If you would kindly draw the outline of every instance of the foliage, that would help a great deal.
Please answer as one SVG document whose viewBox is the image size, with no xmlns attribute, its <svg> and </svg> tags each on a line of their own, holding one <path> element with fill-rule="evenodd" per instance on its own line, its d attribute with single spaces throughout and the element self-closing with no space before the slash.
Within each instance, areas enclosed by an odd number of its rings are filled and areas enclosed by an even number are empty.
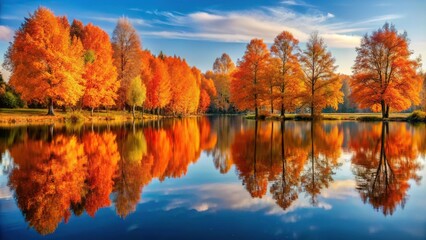
<svg viewBox="0 0 426 240">
<path fill-rule="evenodd" d="M 128 104 L 132 106 L 142 106 L 143 102 L 145 101 L 146 95 L 146 88 L 144 84 L 141 81 L 140 77 L 136 77 L 131 80 L 131 81 L 129 85 L 127 94 L 126 99 Z"/>
<path fill-rule="evenodd" d="M 416 110 L 407 117 L 407 120 L 411 122 L 426 122 L 426 112 L 420 111 L 421 110 Z"/>
<path fill-rule="evenodd" d="M 120 84 L 118 91 L 118 98 L 116 103 L 119 107 L 123 107 L 126 101 L 126 96 L 131 81 L 140 74 L 141 56 L 141 44 L 140 39 L 136 31 L 128 19 L 123 17 L 119 19 L 115 28 L 113 32 L 112 41 L 113 53 L 114 65 L 116 66 L 118 75 L 118 80 Z"/>
<path fill-rule="evenodd" d="M 88 52 L 93 55 L 90 61 L 86 61 L 83 77 L 86 81 L 84 94 L 82 100 L 82 105 L 93 109 L 100 106 L 111 106 L 115 105 L 119 83 L 117 80 L 117 75 L 116 68 L 113 64 L 113 57 L 112 59 L 113 52 L 111 43 L 110 43 L 108 34 L 100 28 L 91 24 L 89 24 L 84 27 L 81 40 L 86 51 L 85 58 L 86 58 Z"/>
<path fill-rule="evenodd" d="M 70 37 L 70 28 L 66 18 L 54 16 L 52 12 L 46 8 L 40 7 L 32 14 L 25 21 L 15 33 L 14 40 L 10 46 L 6 55 L 7 60 L 6 63 L 12 74 L 9 82 L 25 101 L 30 101 L 45 102 L 48 100 L 55 104 L 60 106 L 67 105 L 75 105 L 82 95 L 84 90 L 84 81 L 81 75 L 83 67 L 83 48 L 79 39 Z"/>
<path fill-rule="evenodd" d="M 302 95 L 302 103 L 310 108 L 311 115 L 317 115 L 327 106 L 337 109 L 339 103 L 343 103 L 343 94 L 340 90 L 342 85 L 338 75 L 334 72 L 336 71 L 335 61 L 330 52 L 327 51 L 327 48 L 322 38 L 315 32 L 311 36 L 307 43 L 306 48 L 302 53 L 299 60 L 304 74 L 303 81 L 304 81 L 305 89 Z"/>
<path fill-rule="evenodd" d="M 274 43 L 271 47 L 271 52 L 276 60 L 271 62 L 271 71 L 274 75 L 270 78 L 276 78 L 276 80 L 272 82 L 270 95 L 272 96 L 271 106 L 276 100 L 281 112 L 281 116 L 284 116 L 286 110 L 293 111 L 296 107 L 300 105 L 300 96 L 304 89 L 304 86 L 302 80 L 302 71 L 298 61 L 296 52 L 298 49 L 298 40 L 294 38 L 290 32 L 284 31 L 274 38 Z M 274 91 L 273 88 L 278 88 L 278 91 Z M 271 109 L 273 113 L 273 106 Z"/>
<path fill-rule="evenodd" d="M 407 33 L 399 34 L 394 26 L 387 23 L 382 27 L 370 35 L 365 35 L 361 42 L 361 46 L 356 48 L 357 56 L 354 67 L 354 74 L 350 84 L 352 89 L 352 98 L 358 103 L 361 108 L 370 108 L 374 111 L 381 111 L 384 118 L 387 118 L 391 109 L 395 111 L 401 111 L 407 109 L 413 104 L 415 105 L 420 103 L 419 93 L 421 91 L 423 78 L 416 72 L 419 66 L 419 61 L 409 59 L 412 53 L 409 49 Z"/>
<path fill-rule="evenodd" d="M 252 39 L 246 48 L 246 50 L 242 60 L 238 62 L 236 71 L 233 74 L 233 78 L 231 82 L 231 99 L 239 110 L 254 110 L 257 118 L 259 109 L 265 96 L 265 89 L 268 71 L 267 68 L 270 55 L 266 45 L 261 39 Z"/>
</svg>

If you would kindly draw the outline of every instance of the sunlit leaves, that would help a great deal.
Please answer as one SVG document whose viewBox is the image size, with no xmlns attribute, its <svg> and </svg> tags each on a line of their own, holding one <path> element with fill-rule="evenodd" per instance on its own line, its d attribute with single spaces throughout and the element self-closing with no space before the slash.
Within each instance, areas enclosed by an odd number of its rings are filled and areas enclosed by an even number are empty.
<svg viewBox="0 0 426 240">
<path fill-rule="evenodd" d="M 357 53 L 357 57 L 353 68 L 354 74 L 350 83 L 352 90 L 352 98 L 358 103 L 361 108 L 369 108 L 375 111 L 381 111 L 384 118 L 389 116 L 389 110 L 398 111 L 405 110 L 413 104 L 420 104 L 419 94 L 422 87 L 422 77 L 416 72 L 419 66 L 419 62 L 415 60 L 410 59 L 412 53 L 409 49 L 408 41 L 406 33 L 400 35 L 393 25 L 386 24 L 382 27 L 370 35 L 365 35 L 361 43 L 360 47 L 356 49 Z"/>
<path fill-rule="evenodd" d="M 16 32 L 13 43 L 11 44 L 7 55 L 9 67 L 12 71 L 10 83 L 25 101 L 35 101 L 45 103 L 51 99 L 56 105 L 74 105 L 79 100 L 83 93 L 85 81 L 81 76 L 83 68 L 83 46 L 78 38 L 70 36 L 70 27 L 65 17 L 57 17 L 48 9 L 40 7 L 28 18 Z"/>
</svg>

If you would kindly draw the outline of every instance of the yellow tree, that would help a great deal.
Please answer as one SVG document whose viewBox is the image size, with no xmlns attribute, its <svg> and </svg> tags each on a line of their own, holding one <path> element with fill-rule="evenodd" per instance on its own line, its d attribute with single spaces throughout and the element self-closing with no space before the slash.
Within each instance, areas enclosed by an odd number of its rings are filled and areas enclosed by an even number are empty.
<svg viewBox="0 0 426 240">
<path fill-rule="evenodd" d="M 303 103 L 310 108 L 311 116 L 319 115 L 322 110 L 327 106 L 333 107 L 334 109 L 338 109 L 338 104 L 343 102 L 343 94 L 340 90 L 342 85 L 338 75 L 335 73 L 337 66 L 334 65 L 335 61 L 330 52 L 327 51 L 327 48 L 322 38 L 318 36 L 318 33 L 314 32 L 307 43 L 306 48 L 302 53 L 299 60 L 304 74 L 303 81 L 304 81 L 305 89 L 302 95 L 302 103 Z"/>
<path fill-rule="evenodd" d="M 62 106 L 67 105 L 74 105 L 80 98 L 84 91 L 84 80 L 81 76 L 83 71 L 83 48 L 79 39 L 70 37 L 70 27 L 65 17 L 57 17 L 47 8 L 40 7 L 34 13 L 30 15 L 16 32 L 14 37 L 14 41 L 10 46 L 6 55 L 5 67 L 12 71 L 10 83 L 25 101 L 32 101 L 44 103 L 48 103 L 49 107 L 48 115 L 54 115 L 53 108 L 54 104 Z"/>
<path fill-rule="evenodd" d="M 135 118 L 135 107 L 138 106 L 142 106 L 145 100 L 146 96 L 146 88 L 144 84 L 141 81 L 140 77 L 138 76 L 131 80 L 127 91 L 126 100 L 128 105 L 132 106 L 132 110 L 133 118 Z"/>
<path fill-rule="evenodd" d="M 93 59 L 89 60 L 86 60 L 85 70 L 83 77 L 86 81 L 86 88 L 82 100 L 83 106 L 90 107 L 93 115 L 93 109 L 102 105 L 105 106 L 113 106 L 117 98 L 117 94 L 119 83 L 117 80 L 117 72 L 113 62 L 112 53 L 113 55 L 112 47 L 107 33 L 100 28 L 91 24 L 84 27 L 82 38 L 82 42 L 86 51 L 93 51 Z"/>
<path fill-rule="evenodd" d="M 422 106 L 421 104 L 423 110 L 426 111 L 426 74 L 424 74 L 423 87 L 421 96 L 422 104 Z"/>
<path fill-rule="evenodd" d="M 217 92 L 216 96 L 213 97 L 212 102 L 213 110 L 221 112 L 228 112 L 232 106 L 231 107 L 230 100 L 230 84 L 232 72 L 235 70 L 235 65 L 231 59 L 228 54 L 224 53 L 220 57 L 216 59 L 213 65 L 213 71 L 209 71 L 205 73 L 206 78 L 213 80 L 215 88 L 216 88 Z"/>
<path fill-rule="evenodd" d="M 261 105 L 261 102 L 264 97 L 265 85 L 267 73 L 267 66 L 270 56 L 269 52 L 265 43 L 260 39 L 252 39 L 248 45 L 242 60 L 238 62 L 238 66 L 233 76 L 231 84 L 231 99 L 240 110 L 254 110 L 256 119 L 258 116 L 258 110 Z"/>
<path fill-rule="evenodd" d="M 274 43 L 271 48 L 271 54 L 279 61 L 275 69 L 278 73 L 277 85 L 279 90 L 278 96 L 278 100 L 281 112 L 281 116 L 284 117 L 286 110 L 293 110 L 298 104 L 298 98 L 303 89 L 302 74 L 301 68 L 295 53 L 298 49 L 298 40 L 294 38 L 290 32 L 284 31 L 275 37 Z"/>
<path fill-rule="evenodd" d="M 416 72 L 419 66 L 419 61 L 409 59 L 412 53 L 409 49 L 407 35 L 406 33 L 399 34 L 394 26 L 386 23 L 382 28 L 372 33 L 371 36 L 365 34 L 360 47 L 356 49 L 357 56 L 353 70 L 354 75 L 351 81 L 352 95 L 353 99 L 363 108 L 370 108 L 375 111 L 382 111 L 382 118 L 388 118 L 390 109 L 397 111 L 405 110 L 413 104 L 420 104 L 419 92 L 421 91 L 423 78 Z"/>
<path fill-rule="evenodd" d="M 117 68 L 118 78 L 120 85 L 118 92 L 118 96 L 117 107 L 123 107 L 126 102 L 126 96 L 131 80 L 140 75 L 141 57 L 141 44 L 140 39 L 136 31 L 127 18 L 120 18 L 115 29 L 114 30 L 112 40 L 112 44 L 114 52 L 113 56 L 114 64 Z"/>
</svg>

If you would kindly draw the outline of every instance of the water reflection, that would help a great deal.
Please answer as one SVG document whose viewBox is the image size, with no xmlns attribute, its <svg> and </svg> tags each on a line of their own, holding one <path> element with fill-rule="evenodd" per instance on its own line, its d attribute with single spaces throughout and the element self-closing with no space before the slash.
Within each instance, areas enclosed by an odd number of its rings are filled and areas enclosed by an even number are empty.
<svg viewBox="0 0 426 240">
<path fill-rule="evenodd" d="M 213 118 L 190 118 L 151 122 L 140 125 L 131 124 L 118 126 L 83 126 L 77 129 L 67 127 L 59 128 L 54 126 L 1 129 L 0 150 L 9 154 L 13 161 L 3 162 L 3 173 L 8 176 L 8 184 L 28 225 L 42 235 L 53 233 L 62 221 L 67 222 L 72 215 L 79 216 L 85 213 L 94 218 L 100 209 L 113 206 L 118 217 L 125 219 L 135 211 L 143 199 L 142 191 L 156 179 L 160 182 L 170 179 L 182 178 L 187 175 L 189 166 L 199 161 L 202 151 L 209 156 L 219 174 L 236 175 L 243 186 L 224 183 L 210 184 L 199 188 L 203 194 L 199 199 L 212 199 L 227 198 L 212 204 L 194 199 L 186 201 L 197 203 L 192 209 L 205 212 L 214 205 L 218 209 L 227 209 L 222 204 L 231 203 L 235 206 L 250 205 L 247 201 L 269 200 L 281 211 L 285 212 L 304 200 L 311 206 L 320 208 L 321 198 L 334 193 L 333 185 L 343 184 L 355 194 L 359 194 L 361 200 L 386 215 L 392 215 L 399 206 L 403 207 L 407 203 L 411 181 L 421 185 L 422 156 L 426 154 L 425 125 L 414 126 L 403 123 L 361 123 L 293 122 L 250 121 L 237 117 L 217 117 Z M 348 155 L 352 178 L 335 182 L 336 173 L 342 169 L 344 155 Z M 231 193 L 247 191 L 246 200 Z M 195 181 L 203 181 L 201 176 Z"/>
<path fill-rule="evenodd" d="M 389 123 L 386 122 L 381 124 L 376 124 L 358 133 L 350 142 L 350 146 L 354 153 L 352 159 L 354 175 L 356 176 L 357 188 L 362 200 L 369 203 L 377 210 L 383 212 L 384 215 L 393 214 L 398 204 L 403 208 L 407 200 L 407 191 L 410 187 L 409 180 L 413 180 L 419 185 L 421 178 L 417 172 L 422 168 L 418 160 L 418 148 L 421 145 L 416 145 L 415 139 L 404 125 L 395 126 L 389 127 Z"/>
</svg>

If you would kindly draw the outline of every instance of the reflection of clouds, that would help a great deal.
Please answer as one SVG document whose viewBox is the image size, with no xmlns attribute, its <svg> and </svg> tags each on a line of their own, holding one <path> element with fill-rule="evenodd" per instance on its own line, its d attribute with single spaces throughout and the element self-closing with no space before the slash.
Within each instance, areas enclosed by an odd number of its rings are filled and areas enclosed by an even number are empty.
<svg viewBox="0 0 426 240">
<path fill-rule="evenodd" d="M 169 188 L 162 190 L 150 191 L 150 193 L 159 192 L 163 195 L 163 191 L 168 193 L 168 198 L 171 198 L 167 204 L 163 209 L 167 211 L 178 208 L 192 209 L 201 212 L 206 211 L 233 210 L 248 211 L 253 212 L 258 211 L 262 211 L 267 215 L 285 215 L 299 209 L 316 208 L 309 203 L 309 197 L 299 193 L 299 198 L 288 208 L 284 210 L 278 206 L 270 194 L 265 195 L 263 198 L 252 198 L 248 192 L 238 183 L 218 183 L 216 184 L 208 184 L 196 186 L 179 188 Z M 343 199 L 357 195 L 354 191 L 355 183 L 352 179 L 333 182 L 328 189 L 324 189 L 322 197 L 319 201 L 317 208 L 328 210 L 332 209 L 332 205 L 324 201 L 327 199 Z M 283 222 L 294 222 L 299 220 L 301 216 L 291 215 L 287 215 L 287 218 L 283 218 Z M 174 198 L 174 196 L 179 195 L 179 197 Z"/>
<path fill-rule="evenodd" d="M 0 200 L 3 199 L 11 199 L 12 197 L 12 193 L 9 188 L 10 187 L 4 186 L 0 186 Z"/>
<path fill-rule="evenodd" d="M 334 181 L 328 188 L 323 190 L 321 196 L 327 199 L 345 199 L 349 197 L 355 197 L 357 196 L 357 192 L 355 191 L 356 187 L 356 182 L 353 180 L 340 180 L 338 181 Z"/>
<path fill-rule="evenodd" d="M 0 199 L 11 199 L 12 197 L 12 193 L 10 189 L 7 185 L 8 177 L 11 171 L 14 167 L 13 160 L 8 150 L 5 151 L 5 152 L 1 154 L 0 169 L 1 169 L 0 174 Z"/>
</svg>

